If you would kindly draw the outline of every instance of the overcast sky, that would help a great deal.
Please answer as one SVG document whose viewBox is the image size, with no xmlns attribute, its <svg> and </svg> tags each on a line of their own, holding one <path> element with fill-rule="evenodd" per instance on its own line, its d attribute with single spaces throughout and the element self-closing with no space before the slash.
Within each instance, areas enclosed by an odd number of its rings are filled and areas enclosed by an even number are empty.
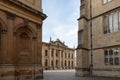
<svg viewBox="0 0 120 80">
<path fill-rule="evenodd" d="M 43 40 L 41 41 L 45 42 L 49 42 L 51 36 L 51 39 L 55 41 L 58 37 L 62 42 L 64 41 L 66 45 L 67 45 L 72 48 L 73 47 L 75 46 L 76 48 L 77 44 L 77 35 L 78 27 L 78 23 L 77 19 L 79 18 L 79 12 L 80 0 L 42 0 L 43 2 L 43 6 L 42 4 L 43 10 L 43 12 L 48 16 L 44 22 L 43 25 L 43 38 L 42 38 Z"/>
</svg>

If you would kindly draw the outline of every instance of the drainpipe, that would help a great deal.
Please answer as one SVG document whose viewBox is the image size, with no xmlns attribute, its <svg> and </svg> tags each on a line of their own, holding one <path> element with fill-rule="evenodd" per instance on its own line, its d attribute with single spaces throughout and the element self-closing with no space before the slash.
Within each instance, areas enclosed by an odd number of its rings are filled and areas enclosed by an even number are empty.
<svg viewBox="0 0 120 80">
<path fill-rule="evenodd" d="M 92 37 L 92 0 L 90 0 L 90 59 L 91 57 L 90 66 L 90 75 L 92 78 L 93 74 L 93 50 L 92 52 L 93 48 Z"/>
</svg>

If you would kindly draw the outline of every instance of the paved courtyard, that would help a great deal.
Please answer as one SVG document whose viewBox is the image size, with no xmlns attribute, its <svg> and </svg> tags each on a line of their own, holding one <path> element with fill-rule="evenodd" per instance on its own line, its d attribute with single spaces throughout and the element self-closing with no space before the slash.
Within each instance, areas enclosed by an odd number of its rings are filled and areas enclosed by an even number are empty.
<svg viewBox="0 0 120 80">
<path fill-rule="evenodd" d="M 111 78 L 97 77 L 92 77 L 94 78 L 86 77 L 75 77 L 75 70 L 47 70 L 49 71 L 44 71 L 44 80 L 120 80 L 120 78 Z"/>
</svg>

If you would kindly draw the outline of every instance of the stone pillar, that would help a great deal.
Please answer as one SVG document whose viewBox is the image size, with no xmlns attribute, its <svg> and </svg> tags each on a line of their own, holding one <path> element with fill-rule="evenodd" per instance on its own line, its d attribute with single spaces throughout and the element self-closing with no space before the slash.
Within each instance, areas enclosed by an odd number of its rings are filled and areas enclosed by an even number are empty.
<svg viewBox="0 0 120 80">
<path fill-rule="evenodd" d="M 56 50 L 54 48 L 54 54 L 53 58 L 54 56 L 54 62 L 53 60 L 54 64 L 54 69 L 56 69 Z"/>
<path fill-rule="evenodd" d="M 59 51 L 59 69 L 61 69 L 61 51 Z"/>
<path fill-rule="evenodd" d="M 43 78 L 43 74 L 42 61 L 42 22 L 41 24 L 37 24 L 36 26 L 37 30 L 37 49 L 36 47 L 37 51 L 37 62 L 38 72 L 36 74 L 36 78 Z"/>
<path fill-rule="evenodd" d="M 8 41 L 7 46 L 7 52 L 8 52 L 6 56 L 7 61 L 6 59 L 7 63 L 6 61 L 7 64 L 12 64 L 13 62 L 13 54 L 14 56 L 13 52 L 14 54 L 13 43 L 14 45 L 13 38 L 13 31 L 14 33 L 13 29 L 14 25 L 14 21 L 15 15 L 10 13 L 7 13 L 7 18 L 8 32 L 10 34 L 6 35 L 8 36 L 7 43 Z"/>
<path fill-rule="evenodd" d="M 49 64 L 49 69 L 51 69 L 51 48 L 49 48 L 48 51 L 49 56 L 48 58 L 49 62 L 48 60 Z"/>
<path fill-rule="evenodd" d="M 88 8 L 89 8 L 87 4 L 88 4 L 89 0 L 82 0 L 80 8 L 81 8 L 80 11 L 80 18 L 78 20 L 78 25 L 79 23 L 78 27 L 79 31 L 78 29 L 78 42 L 77 51 L 77 55 L 76 62 L 77 60 L 76 71 L 76 75 L 79 76 L 88 76 L 89 74 L 89 42 L 88 44 L 89 40 L 88 36 L 89 37 L 88 31 L 89 33 L 88 29 L 89 31 L 88 20 L 88 15 L 87 15 L 89 11 Z"/>
<path fill-rule="evenodd" d="M 0 59 L 1 57 L 0 61 L 1 59 L 1 64 L 5 64 L 6 60 L 4 59 L 6 59 L 7 51 L 7 45 L 6 47 L 7 43 L 7 31 L 4 27 L 2 30 L 1 28 L 1 55 Z"/>
<path fill-rule="evenodd" d="M 65 49 L 63 52 L 63 69 L 65 69 Z"/>
</svg>

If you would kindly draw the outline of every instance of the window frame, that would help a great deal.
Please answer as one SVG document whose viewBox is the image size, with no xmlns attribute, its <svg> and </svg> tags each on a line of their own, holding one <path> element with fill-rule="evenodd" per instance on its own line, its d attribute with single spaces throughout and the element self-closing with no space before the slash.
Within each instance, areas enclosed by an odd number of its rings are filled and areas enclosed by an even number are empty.
<svg viewBox="0 0 120 80">
<path fill-rule="evenodd" d="M 104 52 L 104 63 L 105 65 L 118 66 L 120 65 L 120 52 L 118 48 L 113 48 L 115 49 L 105 49 Z"/>
<path fill-rule="evenodd" d="M 105 4 L 106 4 L 112 1 L 113 0 L 102 0 L 102 3 Z M 106 1 L 106 2 L 105 3 L 105 1 Z"/>
<path fill-rule="evenodd" d="M 47 58 L 48 54 L 48 50 L 45 50 L 45 55 Z"/>
<path fill-rule="evenodd" d="M 108 65 L 109 61 L 109 56 L 108 58 L 109 55 L 108 50 L 104 50 L 104 64 L 107 65 Z"/>
<path fill-rule="evenodd" d="M 113 29 L 114 27 L 113 32 L 118 32 L 119 30 L 119 23 L 118 25 L 119 19 L 118 20 L 119 15 L 117 10 L 115 13 L 114 11 L 113 18 Z M 116 22 L 117 23 L 117 27 L 116 24 Z M 115 21 L 117 20 L 117 22 Z M 116 19 L 116 18 L 117 18 L 117 19 Z"/>
<path fill-rule="evenodd" d="M 104 34 L 108 34 L 118 32 L 120 31 L 120 11 L 117 10 L 117 11 L 112 12 L 107 14 L 103 16 L 103 32 Z M 115 17 L 115 15 L 116 15 L 116 16 Z M 111 23 L 110 24 L 110 22 L 111 22 Z"/>
<path fill-rule="evenodd" d="M 45 62 L 45 66 L 48 66 L 48 60 L 46 58 Z"/>
</svg>

